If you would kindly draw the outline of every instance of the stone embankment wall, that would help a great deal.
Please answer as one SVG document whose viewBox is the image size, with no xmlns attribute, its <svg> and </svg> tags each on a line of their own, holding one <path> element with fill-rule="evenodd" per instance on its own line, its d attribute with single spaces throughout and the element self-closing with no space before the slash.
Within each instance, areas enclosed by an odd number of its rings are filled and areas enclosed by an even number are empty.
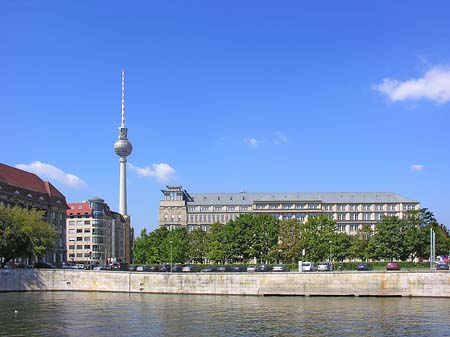
<svg viewBox="0 0 450 337">
<path fill-rule="evenodd" d="M 308 296 L 401 296 L 450 297 L 450 272 L 425 271 L 421 272 L 371 272 L 297 273 L 293 272 L 287 273 L 155 273 L 93 271 L 29 269 L 6 269 L 0 271 L 0 291 L 103 291 L 145 293 L 202 294 L 239 295 L 285 295 Z"/>
</svg>

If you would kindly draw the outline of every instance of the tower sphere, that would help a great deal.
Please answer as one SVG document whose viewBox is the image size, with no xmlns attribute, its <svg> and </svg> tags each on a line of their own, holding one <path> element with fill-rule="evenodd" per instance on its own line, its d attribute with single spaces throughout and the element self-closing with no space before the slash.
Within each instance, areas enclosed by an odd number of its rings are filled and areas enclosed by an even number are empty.
<svg viewBox="0 0 450 337">
<path fill-rule="evenodd" d="M 125 139 L 118 139 L 115 143 L 114 145 L 114 149 L 116 154 L 121 157 L 126 157 L 130 155 L 132 151 L 132 143 Z"/>
</svg>

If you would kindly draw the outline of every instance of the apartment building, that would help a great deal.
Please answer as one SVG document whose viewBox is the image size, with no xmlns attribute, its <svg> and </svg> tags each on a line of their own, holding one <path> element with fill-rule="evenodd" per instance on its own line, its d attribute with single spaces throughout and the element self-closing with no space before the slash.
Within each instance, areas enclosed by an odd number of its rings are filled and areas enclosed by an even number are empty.
<svg viewBox="0 0 450 337">
<path fill-rule="evenodd" d="M 160 201 L 159 216 L 159 225 L 171 229 L 184 226 L 190 231 L 196 228 L 200 228 L 207 231 L 212 223 L 224 224 L 242 214 L 250 213 L 261 214 L 269 214 L 278 219 L 282 220 L 295 219 L 304 222 L 310 217 L 322 214 L 329 216 L 336 221 L 336 231 L 354 234 L 365 224 L 373 226 L 385 216 L 397 216 L 403 219 L 406 211 L 420 209 L 420 203 L 392 192 L 315 192 L 283 193 L 250 193 L 246 192 L 234 193 L 190 193 L 180 186 L 168 186 L 162 191 L 164 199 Z"/>
<path fill-rule="evenodd" d="M 67 215 L 67 234 L 66 243 L 67 241 L 68 262 L 90 264 L 104 264 L 114 262 L 130 262 L 131 257 L 129 240 L 130 232 L 130 221 L 117 212 L 112 211 L 106 202 L 97 196 L 84 202 L 74 203 L 69 203 L 69 208 L 66 213 Z"/>
</svg>

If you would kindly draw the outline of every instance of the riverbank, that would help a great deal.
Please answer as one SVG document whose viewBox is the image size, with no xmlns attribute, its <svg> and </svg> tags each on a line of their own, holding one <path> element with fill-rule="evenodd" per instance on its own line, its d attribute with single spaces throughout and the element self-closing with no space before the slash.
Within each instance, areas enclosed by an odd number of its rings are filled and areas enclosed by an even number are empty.
<svg viewBox="0 0 450 337">
<path fill-rule="evenodd" d="M 349 272 L 299 273 L 295 272 L 283 273 L 152 273 L 72 270 L 18 269 L 5 269 L 0 271 L 0 292 L 11 291 L 94 291 L 138 293 L 181 294 L 249 295 L 268 296 L 393 296 L 420 297 L 450 297 L 450 272 L 427 271 L 407 272 Z"/>
</svg>

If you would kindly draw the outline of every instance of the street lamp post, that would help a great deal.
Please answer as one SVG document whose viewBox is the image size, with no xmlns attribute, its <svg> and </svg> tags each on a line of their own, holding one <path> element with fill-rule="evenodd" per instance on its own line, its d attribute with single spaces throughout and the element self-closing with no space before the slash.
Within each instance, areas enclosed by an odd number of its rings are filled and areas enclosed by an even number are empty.
<svg viewBox="0 0 450 337">
<path fill-rule="evenodd" d="M 329 261 L 331 264 L 332 259 L 331 261 L 332 253 L 332 243 L 333 243 L 330 239 L 329 244 Z"/>
<path fill-rule="evenodd" d="M 173 241 L 169 241 L 170 245 L 170 259 L 171 273 L 173 269 L 173 260 L 172 256 L 173 258 L 172 251 Z"/>
</svg>

